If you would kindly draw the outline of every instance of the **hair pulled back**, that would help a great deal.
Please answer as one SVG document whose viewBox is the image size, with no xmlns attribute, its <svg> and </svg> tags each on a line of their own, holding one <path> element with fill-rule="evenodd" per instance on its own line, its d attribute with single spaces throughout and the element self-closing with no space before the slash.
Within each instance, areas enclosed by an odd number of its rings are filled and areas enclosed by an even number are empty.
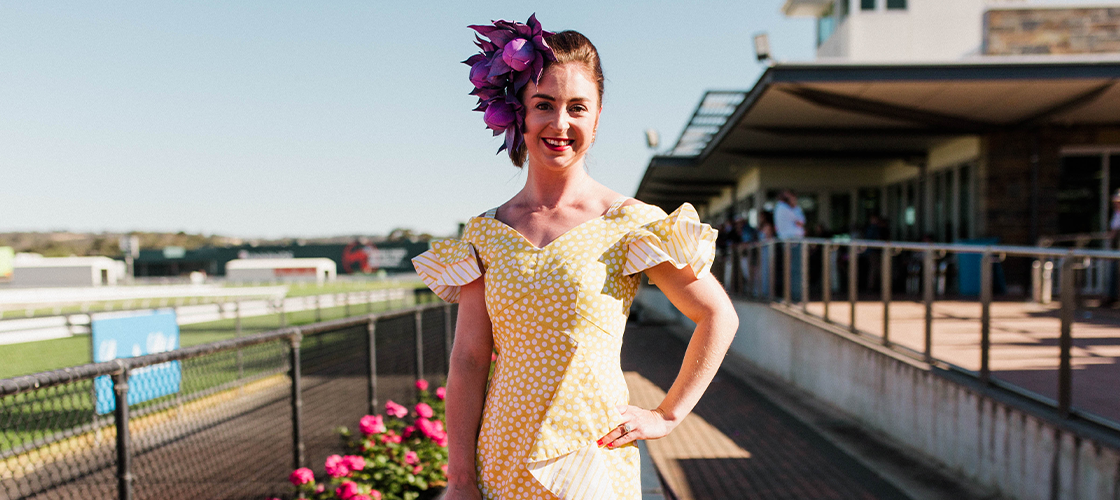
<svg viewBox="0 0 1120 500">
<path fill-rule="evenodd" d="M 555 62 L 545 60 L 544 70 L 555 64 L 577 63 L 582 64 L 596 83 L 598 94 L 599 104 L 601 108 L 604 89 L 604 77 L 597 49 L 587 37 L 577 31 L 567 30 L 553 34 L 545 39 L 548 45 L 553 51 L 556 58 Z M 508 149 L 509 156 L 513 164 L 518 167 L 523 167 L 527 159 L 527 151 L 524 143 L 518 147 Z M 524 98 L 519 99 L 524 103 Z"/>
</svg>

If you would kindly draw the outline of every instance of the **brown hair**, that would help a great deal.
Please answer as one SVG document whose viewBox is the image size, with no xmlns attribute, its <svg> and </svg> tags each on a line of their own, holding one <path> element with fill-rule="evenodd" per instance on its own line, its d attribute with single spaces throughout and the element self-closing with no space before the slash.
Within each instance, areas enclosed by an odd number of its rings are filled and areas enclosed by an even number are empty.
<svg viewBox="0 0 1120 500">
<path fill-rule="evenodd" d="M 598 52 L 589 39 L 579 32 L 567 30 L 555 34 L 546 38 L 546 42 L 552 49 L 556 57 L 556 62 L 546 61 L 544 66 L 545 70 L 554 64 L 576 63 L 583 64 L 596 83 L 600 107 L 601 107 L 604 89 L 604 77 Z M 527 160 L 527 151 L 524 145 L 507 150 L 513 165 L 521 168 Z M 519 99 L 524 102 L 523 98 Z"/>
</svg>

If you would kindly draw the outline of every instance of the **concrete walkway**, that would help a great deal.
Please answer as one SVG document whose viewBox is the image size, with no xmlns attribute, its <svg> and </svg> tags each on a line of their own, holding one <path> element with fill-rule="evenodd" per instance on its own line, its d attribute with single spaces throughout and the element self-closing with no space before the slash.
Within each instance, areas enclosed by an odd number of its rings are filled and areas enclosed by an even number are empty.
<svg viewBox="0 0 1120 500">
<path fill-rule="evenodd" d="M 677 500 L 738 499 L 905 499 L 910 497 L 846 454 L 821 435 L 750 388 L 721 373 L 714 381 L 692 414 L 667 438 L 645 442 L 667 488 Z M 621 358 L 634 405 L 656 407 L 681 367 L 685 345 L 661 327 L 629 325 Z"/>
</svg>

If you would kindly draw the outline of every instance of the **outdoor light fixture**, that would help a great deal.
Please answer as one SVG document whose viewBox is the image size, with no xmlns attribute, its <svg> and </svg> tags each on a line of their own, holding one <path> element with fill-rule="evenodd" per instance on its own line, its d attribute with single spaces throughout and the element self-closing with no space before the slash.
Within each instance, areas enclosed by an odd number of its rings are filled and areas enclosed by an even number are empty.
<svg viewBox="0 0 1120 500">
<path fill-rule="evenodd" d="M 659 144 L 659 133 L 654 129 L 650 128 L 645 130 L 646 141 L 648 149 L 654 149 L 658 148 Z"/>
<path fill-rule="evenodd" d="M 768 34 L 764 32 L 754 36 L 754 47 L 756 55 L 758 61 L 765 61 L 771 59 L 770 46 L 768 38 Z"/>
</svg>

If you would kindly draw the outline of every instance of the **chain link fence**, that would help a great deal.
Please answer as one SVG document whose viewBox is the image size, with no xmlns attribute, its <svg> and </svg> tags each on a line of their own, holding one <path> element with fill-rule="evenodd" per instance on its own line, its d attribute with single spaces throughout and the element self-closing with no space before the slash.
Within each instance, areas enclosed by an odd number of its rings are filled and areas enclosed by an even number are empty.
<svg viewBox="0 0 1120 500">
<path fill-rule="evenodd" d="M 386 400 L 412 401 L 417 377 L 439 385 L 445 381 L 456 307 L 440 303 L 431 303 L 387 313 L 372 314 L 274 330 L 150 355 L 78 366 L 0 381 L 0 499 L 177 499 L 256 499 L 291 496 L 287 476 L 295 467 L 321 465 L 326 456 L 342 450 L 336 427 L 355 425 L 362 415 L 378 412 Z"/>
</svg>

